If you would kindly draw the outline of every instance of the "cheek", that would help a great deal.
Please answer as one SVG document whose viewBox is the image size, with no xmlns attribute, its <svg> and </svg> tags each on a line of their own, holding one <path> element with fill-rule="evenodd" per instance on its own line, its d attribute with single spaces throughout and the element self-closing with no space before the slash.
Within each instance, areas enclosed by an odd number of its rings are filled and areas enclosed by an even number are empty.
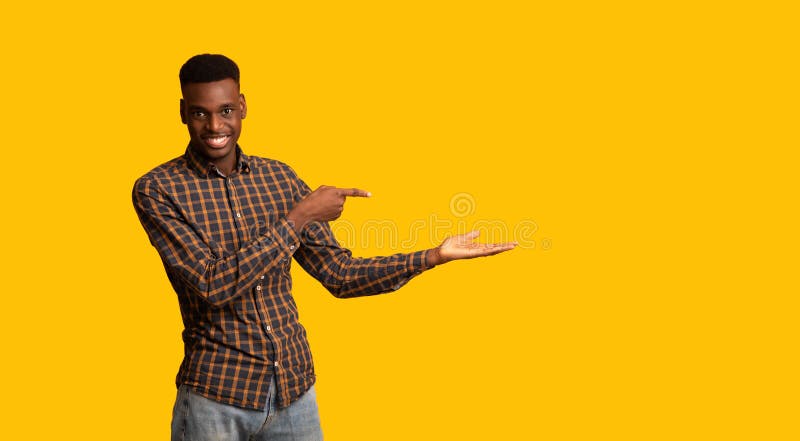
<svg viewBox="0 0 800 441">
<path fill-rule="evenodd" d="M 241 131 L 241 121 L 234 121 L 236 122 L 231 122 L 230 126 L 232 130 L 232 132 L 236 134 L 237 136 Z"/>
<path fill-rule="evenodd" d="M 187 124 L 188 129 L 191 136 L 196 136 L 201 132 L 202 128 L 202 126 L 197 126 L 192 123 L 188 123 L 190 124 Z"/>
</svg>

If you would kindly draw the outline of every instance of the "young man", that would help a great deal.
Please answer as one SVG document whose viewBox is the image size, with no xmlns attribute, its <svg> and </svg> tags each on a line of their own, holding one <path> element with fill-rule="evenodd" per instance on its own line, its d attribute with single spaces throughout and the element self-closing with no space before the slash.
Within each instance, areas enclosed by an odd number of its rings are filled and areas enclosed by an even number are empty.
<svg viewBox="0 0 800 441">
<path fill-rule="evenodd" d="M 438 248 L 384 257 L 355 258 L 337 243 L 327 222 L 340 217 L 346 197 L 370 197 L 367 191 L 323 186 L 313 191 L 285 163 L 245 154 L 237 143 L 247 111 L 245 97 L 240 92 L 238 66 L 223 55 L 204 54 L 190 58 L 180 69 L 181 92 L 180 115 L 189 132 L 190 141 L 185 154 L 157 167 L 136 181 L 132 200 L 144 228 L 162 260 L 168 277 L 177 294 L 185 329 L 182 333 L 186 352 L 176 379 L 178 394 L 173 411 L 172 440 L 299 440 L 322 439 L 314 390 L 315 374 L 307 339 L 291 294 L 290 265 L 292 258 L 337 297 L 354 297 L 395 291 L 419 273 L 448 261 L 496 254 L 513 248 L 515 244 L 476 244 L 474 233 L 448 238 Z"/>
</svg>

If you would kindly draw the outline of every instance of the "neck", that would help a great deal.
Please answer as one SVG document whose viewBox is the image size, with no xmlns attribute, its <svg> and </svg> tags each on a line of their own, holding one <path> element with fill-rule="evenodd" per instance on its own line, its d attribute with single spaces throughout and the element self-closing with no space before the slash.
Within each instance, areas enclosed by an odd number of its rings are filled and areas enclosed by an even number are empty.
<svg viewBox="0 0 800 441">
<path fill-rule="evenodd" d="M 237 157 L 235 156 L 227 157 L 211 161 L 217 168 L 221 172 L 226 176 L 230 176 L 234 170 L 237 162 Z"/>
</svg>

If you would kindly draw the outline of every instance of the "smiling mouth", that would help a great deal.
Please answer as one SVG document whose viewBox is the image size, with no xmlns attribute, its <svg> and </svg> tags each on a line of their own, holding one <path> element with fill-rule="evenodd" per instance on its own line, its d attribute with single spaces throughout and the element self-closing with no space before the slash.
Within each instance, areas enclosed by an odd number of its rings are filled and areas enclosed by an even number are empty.
<svg viewBox="0 0 800 441">
<path fill-rule="evenodd" d="M 211 147 L 216 148 L 220 148 L 225 146 L 230 138 L 230 135 L 222 135 L 218 136 L 209 136 L 203 138 L 206 143 Z"/>
</svg>

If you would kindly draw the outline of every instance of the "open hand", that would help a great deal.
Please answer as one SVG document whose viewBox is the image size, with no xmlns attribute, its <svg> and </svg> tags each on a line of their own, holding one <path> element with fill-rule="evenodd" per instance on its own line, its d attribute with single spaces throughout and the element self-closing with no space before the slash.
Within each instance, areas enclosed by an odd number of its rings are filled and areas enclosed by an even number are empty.
<svg viewBox="0 0 800 441">
<path fill-rule="evenodd" d="M 517 246 L 516 242 L 501 243 L 489 244 L 477 243 L 473 240 L 479 235 L 479 231 L 472 231 L 465 234 L 449 237 L 438 247 L 434 249 L 432 264 L 436 265 L 448 262 L 452 260 L 465 259 L 494 255 L 506 251 L 513 249 Z"/>
</svg>

